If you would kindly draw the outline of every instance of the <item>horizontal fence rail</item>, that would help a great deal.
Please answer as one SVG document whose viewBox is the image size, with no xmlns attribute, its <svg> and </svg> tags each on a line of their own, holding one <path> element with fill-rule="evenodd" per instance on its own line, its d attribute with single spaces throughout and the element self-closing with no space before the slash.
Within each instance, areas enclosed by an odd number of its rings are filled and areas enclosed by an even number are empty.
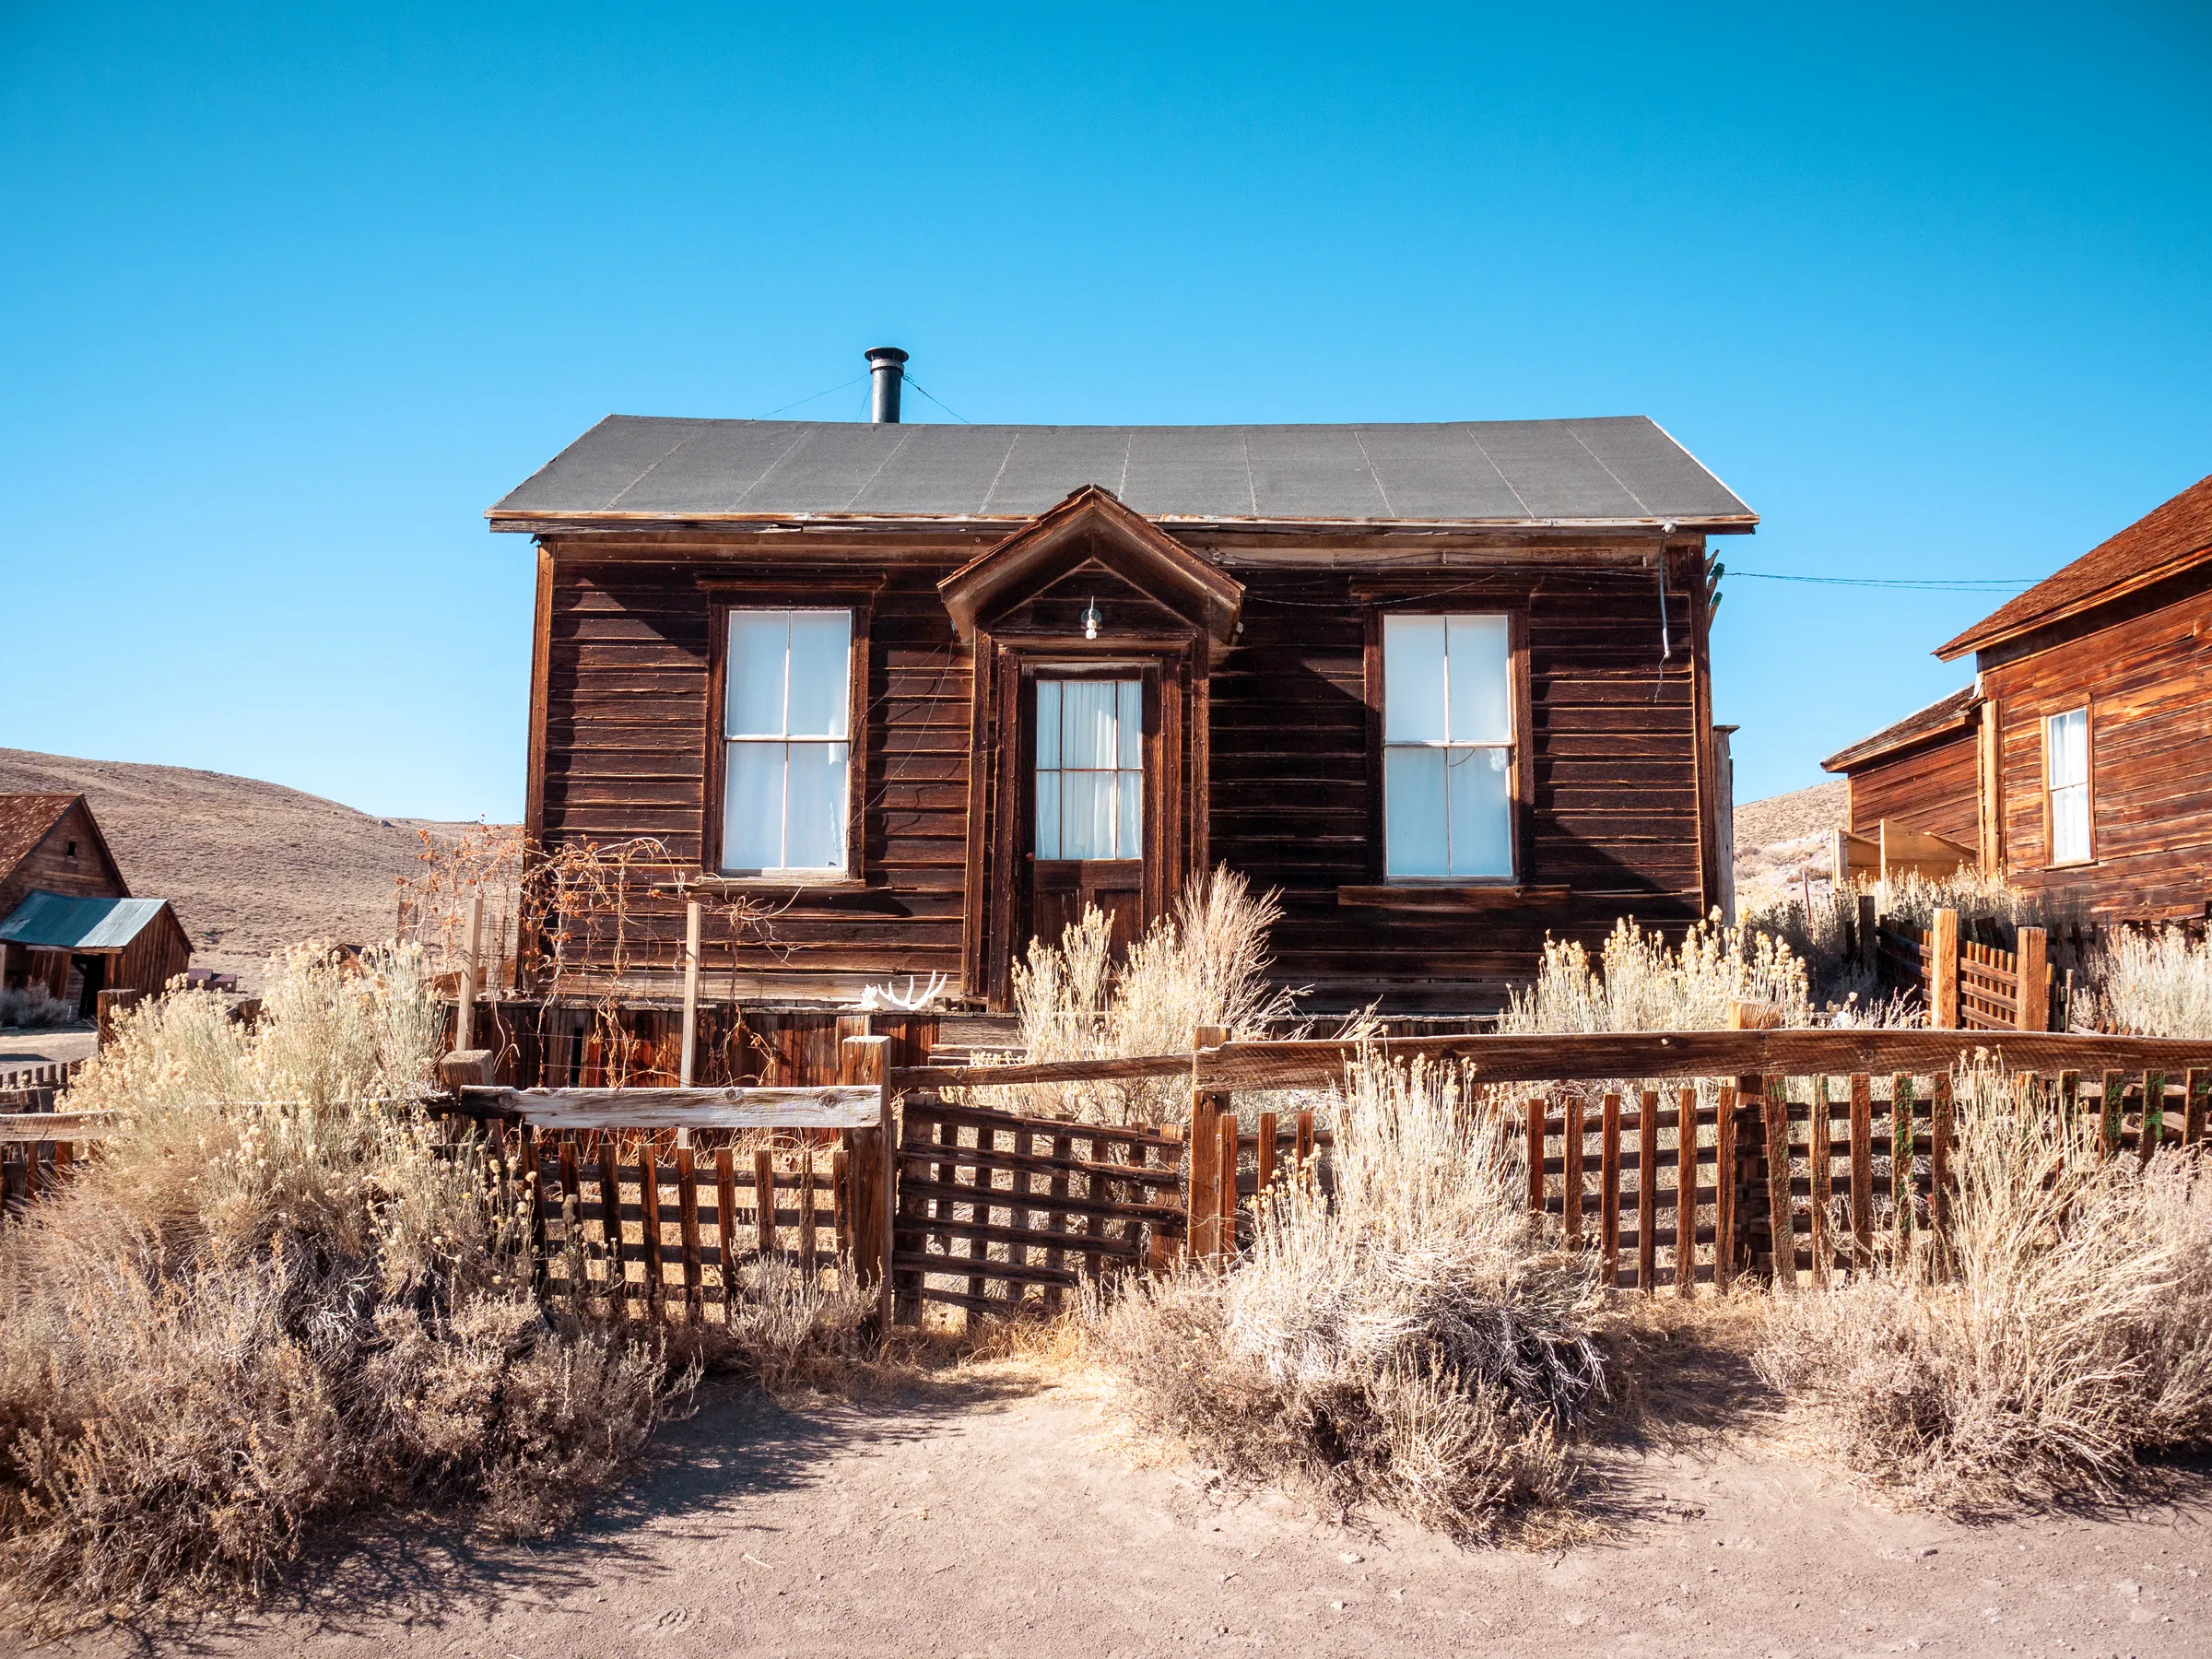
<svg viewBox="0 0 2212 1659">
<path fill-rule="evenodd" d="M 1477 1083 L 1713 1077 L 1747 1074 L 1803 1076 L 1947 1070 L 1983 1056 L 2001 1070 L 2048 1073 L 2142 1068 L 2156 1063 L 2171 1074 L 2212 1064 L 2212 1041 L 2029 1032 L 1871 1028 L 1528 1035 L 1472 1034 L 1358 1042 L 1330 1040 L 1230 1041 L 1185 1053 L 1030 1065 L 896 1067 L 888 1076 L 892 1088 L 940 1088 L 1183 1076 L 1203 1090 L 1326 1087 L 1363 1057 L 1394 1061 L 1417 1059 L 1467 1065 Z"/>
</svg>

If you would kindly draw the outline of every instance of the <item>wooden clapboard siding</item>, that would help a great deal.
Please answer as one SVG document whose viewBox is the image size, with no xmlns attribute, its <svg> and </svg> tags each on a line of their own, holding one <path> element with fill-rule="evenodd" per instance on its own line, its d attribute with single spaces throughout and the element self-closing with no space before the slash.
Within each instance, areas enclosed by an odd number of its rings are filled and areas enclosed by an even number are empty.
<svg viewBox="0 0 2212 1659">
<path fill-rule="evenodd" d="M 1878 838 L 1880 824 L 1887 819 L 1971 847 L 1979 843 L 1978 722 L 1854 766 L 1849 771 L 1850 828 L 1854 834 Z"/>
<path fill-rule="evenodd" d="M 2204 917 L 2212 896 L 2212 566 L 2202 568 L 1980 654 L 1983 682 L 1999 714 L 2003 859 L 2011 882 L 2027 888 L 2061 892 L 2078 899 L 2100 919 Z M 2044 801 L 2042 725 L 2045 715 L 2086 706 L 2089 709 L 2094 863 L 2067 868 L 2051 868 Z"/>
<path fill-rule="evenodd" d="M 1284 896 L 1274 944 L 1281 974 L 1331 1002 L 1463 1009 L 1491 1005 L 1532 972 L 1547 934 L 1599 938 L 1622 913 L 1668 926 L 1686 924 L 1716 900 L 1706 692 L 1698 684 L 1703 547 L 1681 542 L 1667 563 L 1665 660 L 1653 543 L 1565 538 L 1543 549 L 1474 534 L 1406 542 L 1389 535 L 1316 549 L 1314 537 L 1246 533 L 1183 538 L 1245 585 L 1242 632 L 1226 644 L 1192 635 L 1126 584 L 1086 575 L 1054 583 L 990 624 L 997 642 L 1077 631 L 1082 605 L 1097 597 L 1123 637 L 1158 647 L 1191 737 L 1161 794 L 1175 809 L 1167 841 L 1179 871 L 1225 864 Z M 549 845 L 653 836 L 667 847 L 668 875 L 699 873 L 710 808 L 712 583 L 766 566 L 796 582 L 871 581 L 862 884 L 856 891 L 774 893 L 774 943 L 735 950 L 710 932 L 705 970 L 713 992 L 851 998 L 865 982 L 940 971 L 956 981 L 987 952 L 976 937 L 992 882 L 1006 880 L 995 769 L 973 771 L 975 653 L 957 636 L 935 585 L 989 544 L 972 535 L 809 540 L 736 530 L 667 539 L 613 535 L 551 538 L 531 820 Z M 1340 891 L 1382 882 L 1364 607 L 1395 602 L 1438 611 L 1505 609 L 1521 617 L 1526 673 L 1522 885 L 1542 891 L 1486 898 L 1480 916 L 1341 901 Z M 663 995 L 674 990 L 683 907 L 674 891 L 642 896 L 629 919 L 632 988 Z M 1004 712 L 985 707 L 982 739 L 994 756 Z M 971 811 L 982 812 L 981 857 L 969 837 Z"/>
<path fill-rule="evenodd" d="M 10 867 L 0 867 L 0 919 L 11 912 L 32 890 L 43 890 L 69 897 L 129 897 L 130 891 L 81 795 L 69 803 Z M 52 797 L 18 797 L 18 801 L 47 800 Z"/>
</svg>

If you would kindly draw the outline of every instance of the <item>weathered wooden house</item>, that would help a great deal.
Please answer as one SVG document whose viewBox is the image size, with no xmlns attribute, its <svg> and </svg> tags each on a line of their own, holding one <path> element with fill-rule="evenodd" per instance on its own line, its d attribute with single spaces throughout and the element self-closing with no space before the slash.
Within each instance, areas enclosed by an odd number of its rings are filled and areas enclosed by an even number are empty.
<svg viewBox="0 0 2212 1659">
<path fill-rule="evenodd" d="M 1975 686 L 1830 759 L 1826 767 L 1850 776 L 1854 830 L 1863 810 L 1969 842 L 1985 871 L 2000 872 L 2016 886 L 2062 892 L 2102 920 L 2199 920 L 2212 913 L 2212 477 L 2206 477 L 1936 649 L 1946 662 L 1974 656 Z"/>
<path fill-rule="evenodd" d="M 0 985 L 18 987 L 36 981 L 55 997 L 75 1000 L 88 1018 L 100 989 L 158 990 L 189 967 L 190 939 L 167 900 L 135 899 L 82 794 L 0 794 Z"/>
<path fill-rule="evenodd" d="M 1134 935 L 1218 864 L 1282 893 L 1277 971 L 1326 1005 L 1469 1010 L 1531 973 L 1546 934 L 1599 935 L 1621 914 L 1682 925 L 1714 905 L 1724 887 L 1724 746 L 1711 721 L 1708 537 L 1751 531 L 1756 515 L 1665 432 L 1645 418 L 1402 425 L 1151 428 L 900 425 L 896 418 L 900 352 L 876 352 L 878 419 L 854 424 L 609 417 L 488 512 L 492 529 L 537 537 L 526 833 L 547 846 L 650 837 L 665 847 L 665 884 L 633 921 L 654 934 L 621 987 L 643 997 L 673 988 L 683 894 L 754 894 L 774 908 L 773 936 L 708 962 L 713 983 L 745 997 L 849 1002 L 869 982 L 941 971 L 971 1006 L 1006 1006 L 1018 953 L 1092 903 Z"/>
</svg>

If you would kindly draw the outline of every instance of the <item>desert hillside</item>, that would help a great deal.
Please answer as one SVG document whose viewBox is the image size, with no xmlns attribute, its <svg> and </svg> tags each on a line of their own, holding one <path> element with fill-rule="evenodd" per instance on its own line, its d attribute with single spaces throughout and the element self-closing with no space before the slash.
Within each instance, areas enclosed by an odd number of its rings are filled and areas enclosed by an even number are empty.
<svg viewBox="0 0 2212 1659">
<path fill-rule="evenodd" d="M 171 899 L 194 944 L 194 965 L 243 973 L 251 984 L 267 954 L 306 937 L 364 942 L 391 936 L 395 918 L 394 879 L 416 869 L 420 829 L 443 828 L 414 820 L 380 818 L 317 796 L 256 780 L 183 768 L 77 759 L 0 747 L 0 792 L 84 793 L 135 894 Z"/>
<path fill-rule="evenodd" d="M 1848 784 L 1841 780 L 1736 806 L 1734 819 L 1735 873 L 1739 911 L 1747 913 L 1776 900 L 1785 888 L 1793 887 L 1809 865 L 1821 875 L 1830 868 L 1830 832 L 1848 825 Z"/>
</svg>

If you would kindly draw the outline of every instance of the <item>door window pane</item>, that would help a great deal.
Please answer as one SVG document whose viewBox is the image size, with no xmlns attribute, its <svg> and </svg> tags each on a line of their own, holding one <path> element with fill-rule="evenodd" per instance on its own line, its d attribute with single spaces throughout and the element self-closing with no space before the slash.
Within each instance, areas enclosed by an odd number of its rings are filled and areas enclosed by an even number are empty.
<svg viewBox="0 0 2212 1659">
<path fill-rule="evenodd" d="M 1142 857 L 1143 777 L 1142 681 L 1040 680 L 1035 683 L 1035 856 L 1041 859 L 1133 859 Z"/>
<path fill-rule="evenodd" d="M 1513 721 L 1510 629 L 1504 615 L 1390 616 L 1383 618 L 1384 812 L 1386 875 L 1394 877 L 1509 878 L 1512 877 Z"/>
</svg>

